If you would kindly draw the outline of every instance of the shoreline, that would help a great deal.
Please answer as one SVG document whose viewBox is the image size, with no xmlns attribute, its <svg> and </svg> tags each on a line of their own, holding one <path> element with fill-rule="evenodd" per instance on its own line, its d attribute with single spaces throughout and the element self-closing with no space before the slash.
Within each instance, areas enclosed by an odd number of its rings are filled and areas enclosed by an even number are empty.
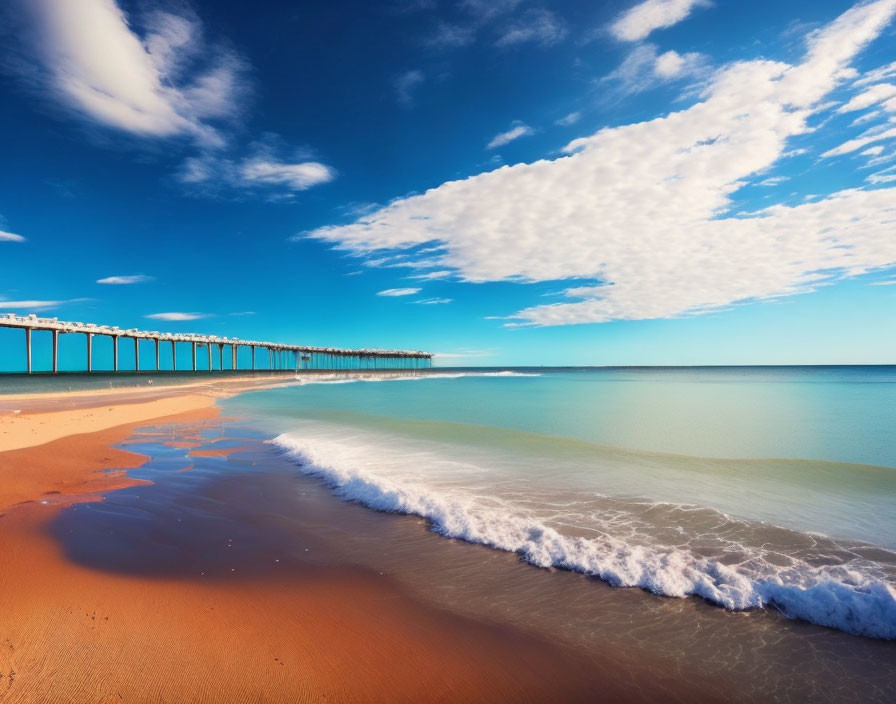
<svg viewBox="0 0 896 704">
<path fill-rule="evenodd" d="M 188 701 L 291 701 L 325 698 L 336 701 L 528 701 L 554 697 L 564 701 L 651 700 L 668 699 L 670 692 L 647 674 L 638 692 L 626 691 L 613 678 L 614 661 L 583 655 L 527 632 L 443 611 L 415 599 L 388 578 L 354 566 L 331 566 L 229 580 L 125 576 L 85 567 L 69 559 L 51 530 L 64 511 L 78 511 L 78 503 L 102 501 L 102 494 L 152 483 L 127 474 L 151 458 L 125 449 L 150 427 L 198 460 L 225 461 L 236 452 L 195 447 L 202 428 L 222 421 L 214 403 L 221 393 L 208 391 L 112 405 L 108 394 L 95 398 L 95 405 L 75 410 L 35 412 L 1 417 L 0 486 L 0 553 L 7 556 L 0 583 L 0 701 L 142 701 L 148 699 Z"/>
</svg>

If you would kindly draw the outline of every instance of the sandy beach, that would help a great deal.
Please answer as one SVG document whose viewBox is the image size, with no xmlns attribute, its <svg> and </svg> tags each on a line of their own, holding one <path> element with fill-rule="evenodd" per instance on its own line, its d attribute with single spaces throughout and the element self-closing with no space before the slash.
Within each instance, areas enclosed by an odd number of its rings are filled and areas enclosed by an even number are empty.
<svg viewBox="0 0 896 704">
<path fill-rule="evenodd" d="M 70 559 L 57 535 L 59 517 L 118 489 L 152 484 L 127 475 L 148 457 L 114 447 L 148 426 L 194 457 L 225 459 L 240 449 L 204 446 L 196 439 L 201 428 L 221 423 L 215 401 L 223 392 L 199 385 L 187 392 L 156 388 L 135 399 L 132 392 L 81 397 L 81 407 L 69 410 L 11 413 L 0 416 L 0 552 L 5 558 L 0 577 L 0 702 L 207 701 L 655 701 L 669 699 L 669 677 L 680 700 L 709 699 L 706 691 L 645 667 L 637 688 L 615 676 L 621 660 L 576 652 L 533 633 L 459 616 L 420 602 L 385 576 L 355 567 L 332 564 L 311 568 L 288 564 L 233 575 L 221 564 L 217 575 L 199 579 L 181 574 L 136 575 L 93 568 Z M 263 514 L 263 507 L 241 497 L 243 515 Z M 16 399 L 35 408 L 46 408 L 51 398 Z M 128 546 L 129 558 L 139 563 L 142 543 Z"/>
</svg>

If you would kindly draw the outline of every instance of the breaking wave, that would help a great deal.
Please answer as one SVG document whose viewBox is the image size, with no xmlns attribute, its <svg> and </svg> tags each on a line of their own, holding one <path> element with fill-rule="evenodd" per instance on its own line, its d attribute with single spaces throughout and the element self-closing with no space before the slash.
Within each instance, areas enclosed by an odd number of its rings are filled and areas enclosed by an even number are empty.
<svg viewBox="0 0 896 704">
<path fill-rule="evenodd" d="M 568 520 L 559 521 L 557 529 L 531 504 L 499 496 L 480 483 L 487 471 L 456 466 L 452 481 L 433 481 L 419 472 L 420 463 L 432 459 L 416 451 L 406 453 L 357 437 L 340 440 L 307 432 L 281 434 L 272 441 L 299 465 L 303 473 L 321 478 L 343 499 L 359 502 L 375 510 L 421 516 L 429 521 L 433 532 L 515 553 L 536 567 L 568 569 L 590 575 L 618 587 L 637 587 L 668 597 L 698 596 L 729 610 L 773 608 L 787 616 L 863 636 L 896 639 L 896 591 L 887 568 L 855 551 L 836 552 L 837 543 L 813 545 L 815 559 L 797 551 L 787 555 L 765 547 L 762 539 L 744 540 L 747 524 L 707 508 L 674 506 L 678 516 L 693 510 L 710 515 L 711 530 L 686 534 L 679 541 L 661 540 L 635 527 L 664 507 L 659 504 L 630 502 L 624 510 L 571 536 Z M 707 535 L 726 534 L 737 536 L 721 550 L 705 550 Z M 825 537 L 799 533 L 802 538 L 817 542 Z M 741 532 L 728 528 L 735 523 Z"/>
</svg>

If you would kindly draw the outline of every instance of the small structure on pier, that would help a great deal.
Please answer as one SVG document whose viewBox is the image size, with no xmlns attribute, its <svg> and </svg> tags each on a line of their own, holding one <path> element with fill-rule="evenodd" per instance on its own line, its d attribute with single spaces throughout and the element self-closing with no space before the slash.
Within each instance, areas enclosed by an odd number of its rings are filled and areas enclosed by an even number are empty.
<svg viewBox="0 0 896 704">
<path fill-rule="evenodd" d="M 313 370 L 416 369 L 430 368 L 432 364 L 432 354 L 420 351 L 367 349 L 349 349 L 314 347 L 187 333 L 178 334 L 132 329 L 78 322 L 66 322 L 53 318 L 40 318 L 34 315 L 21 316 L 10 313 L 0 315 L 0 327 L 23 329 L 25 334 L 26 367 L 28 373 L 33 373 L 32 352 L 32 334 L 35 330 L 52 332 L 52 373 L 58 373 L 59 336 L 63 334 L 84 334 L 86 341 L 86 371 L 93 371 L 93 339 L 96 335 L 109 336 L 113 342 L 113 371 L 119 371 L 119 340 L 123 338 L 133 340 L 135 361 L 134 371 L 141 371 L 139 340 L 150 340 L 154 342 L 155 364 L 147 370 L 160 371 L 160 349 L 162 342 L 171 344 L 172 371 L 177 371 L 176 344 L 190 343 L 192 351 L 192 371 L 197 371 L 197 350 L 203 347 L 207 348 L 208 370 L 225 370 L 225 348 L 230 347 L 230 370 L 239 371 L 237 351 L 241 347 L 251 348 L 251 366 L 246 370 L 256 370 L 256 353 L 259 349 L 268 352 L 268 365 L 263 369 L 288 371 Z M 214 366 L 213 356 L 217 356 L 218 366 Z M 212 354 L 217 347 L 217 355 Z"/>
</svg>

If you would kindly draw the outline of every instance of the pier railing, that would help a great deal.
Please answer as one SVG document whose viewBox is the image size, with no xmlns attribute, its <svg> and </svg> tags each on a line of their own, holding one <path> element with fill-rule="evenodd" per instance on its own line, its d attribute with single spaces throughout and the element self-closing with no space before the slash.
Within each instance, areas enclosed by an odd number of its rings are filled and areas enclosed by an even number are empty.
<svg viewBox="0 0 896 704">
<path fill-rule="evenodd" d="M 208 370 L 240 370 L 238 363 L 238 351 L 241 346 L 251 350 L 251 366 L 245 370 L 256 370 L 256 354 L 260 350 L 268 354 L 268 365 L 262 369 L 291 370 L 419 369 L 432 367 L 432 354 L 421 351 L 370 349 L 347 349 L 284 344 L 191 333 L 168 333 L 86 323 L 61 321 L 56 318 L 41 318 L 35 315 L 21 316 L 9 313 L 0 315 L 0 327 L 24 329 L 27 373 L 33 373 L 32 350 L 32 334 L 35 330 L 52 332 L 52 373 L 58 373 L 59 336 L 65 334 L 85 334 L 86 371 L 93 371 L 93 338 L 98 335 L 110 337 L 113 342 L 113 371 L 119 371 L 119 342 L 122 338 L 133 340 L 135 367 L 126 371 L 161 370 L 161 343 L 170 343 L 172 370 L 177 371 L 177 343 L 191 344 L 192 358 L 191 371 L 197 371 L 197 353 L 203 346 L 207 349 Z M 155 354 L 154 365 L 148 369 L 140 368 L 140 340 L 153 340 Z M 230 366 L 225 368 L 225 350 L 230 347 Z M 214 367 L 213 357 L 217 357 L 218 366 Z"/>
</svg>

